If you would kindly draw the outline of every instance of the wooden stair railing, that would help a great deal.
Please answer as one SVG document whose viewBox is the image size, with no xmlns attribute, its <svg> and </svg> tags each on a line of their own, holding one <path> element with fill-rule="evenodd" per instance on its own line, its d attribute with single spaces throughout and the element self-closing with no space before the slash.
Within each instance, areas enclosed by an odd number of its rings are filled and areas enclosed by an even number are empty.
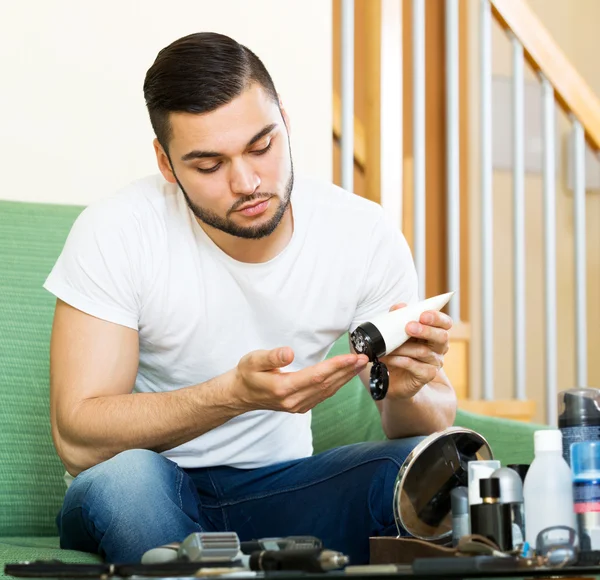
<svg viewBox="0 0 600 580">
<path fill-rule="evenodd" d="M 493 17 L 506 32 L 512 33 L 523 46 L 525 59 L 534 71 L 543 75 L 553 87 L 557 103 L 567 115 L 571 115 L 583 125 L 587 142 L 596 151 L 600 150 L 600 101 L 566 56 L 557 43 L 525 0 L 490 0 Z M 535 411 L 535 402 L 515 400 L 487 401 L 464 399 L 460 405 L 463 409 L 494 416 L 501 416 L 530 421 Z"/>
<path fill-rule="evenodd" d="M 533 70 L 544 75 L 553 86 L 557 102 L 564 111 L 582 123 L 588 144 L 596 151 L 600 151 L 600 101 L 563 52 L 525 0 L 489 0 L 494 18 L 505 30 L 511 32 L 523 45 L 525 58 Z M 469 399 L 469 368 L 471 329 L 468 323 L 461 322 L 456 324 L 451 334 L 451 349 L 446 358 L 445 369 L 457 392 L 460 407 L 466 410 L 494 416 L 507 417 L 530 422 L 534 414 L 536 404 L 532 401 L 508 400 L 485 401 Z M 367 127 L 355 116 L 354 133 L 354 154 L 355 166 L 364 173 L 369 163 L 367 145 Z M 412 237 L 411 209 L 412 199 L 412 158 L 404 158 L 404 219 L 403 230 L 410 244 Z M 333 92 L 333 140 L 339 142 L 341 134 L 341 103 L 339 95 Z"/>
<path fill-rule="evenodd" d="M 366 132 L 363 123 L 355 115 L 354 120 L 354 164 L 364 173 L 367 161 L 366 144 Z M 341 117 L 342 117 L 340 96 L 335 92 L 333 92 L 333 139 L 339 143 L 341 139 Z"/>
<path fill-rule="evenodd" d="M 534 70 L 543 74 L 554 88 L 556 99 L 565 113 L 571 114 L 583 125 L 588 143 L 596 151 L 600 150 L 600 101 L 593 91 L 577 71 L 537 16 L 524 0 L 490 0 L 494 18 L 505 30 L 511 32 L 523 46 L 526 60 Z M 575 2 L 572 9 L 577 10 Z"/>
</svg>

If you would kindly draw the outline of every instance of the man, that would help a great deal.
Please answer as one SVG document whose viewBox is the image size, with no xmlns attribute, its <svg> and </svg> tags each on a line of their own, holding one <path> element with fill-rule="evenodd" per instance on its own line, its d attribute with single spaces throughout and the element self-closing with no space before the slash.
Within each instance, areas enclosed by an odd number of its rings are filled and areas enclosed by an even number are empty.
<svg viewBox="0 0 600 580">
<path fill-rule="evenodd" d="M 330 548 L 346 552 L 354 563 L 367 562 L 369 535 L 395 534 L 392 504 L 393 484 L 402 461 L 422 436 L 453 424 L 456 397 L 441 368 L 448 345 L 449 316 L 430 311 L 407 328 L 413 339 L 383 359 L 390 370 L 389 394 L 378 406 L 389 442 L 359 444 L 312 456 L 310 410 L 360 373 L 364 383 L 369 371 L 365 355 L 352 354 L 325 359 L 334 341 L 373 315 L 417 300 L 417 281 L 409 249 L 397 227 L 386 219 L 380 206 L 331 185 L 294 176 L 289 141 L 289 120 L 266 68 L 252 52 L 226 36 L 202 32 L 178 40 L 160 52 L 145 78 L 144 93 L 156 139 L 154 144 L 160 175 L 136 181 L 112 198 L 88 207 L 78 218 L 45 287 L 58 298 L 51 342 L 51 418 L 54 443 L 71 479 L 58 521 L 62 547 L 101 553 L 108 561 L 138 561 L 147 549 L 184 538 L 193 531 L 236 531 L 241 539 L 314 533 Z"/>
</svg>

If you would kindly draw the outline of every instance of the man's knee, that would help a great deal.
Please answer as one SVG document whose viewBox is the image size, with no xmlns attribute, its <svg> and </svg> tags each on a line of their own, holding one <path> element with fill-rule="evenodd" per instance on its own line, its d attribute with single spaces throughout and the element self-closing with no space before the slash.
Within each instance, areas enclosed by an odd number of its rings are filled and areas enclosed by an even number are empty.
<svg viewBox="0 0 600 580">
<path fill-rule="evenodd" d="M 65 498 L 64 510 L 86 504 L 88 511 L 94 504 L 101 503 L 103 510 L 119 510 L 133 503 L 143 504 L 147 507 L 153 496 L 165 489 L 175 489 L 175 481 L 179 475 L 177 466 L 167 459 L 152 451 L 140 449 L 132 449 L 120 453 L 112 458 L 93 467 L 79 474 L 71 484 Z"/>
<path fill-rule="evenodd" d="M 200 517 L 196 491 L 184 471 L 171 461 L 156 453 L 145 450 L 128 450 L 83 472 L 75 478 L 68 490 L 57 522 L 61 539 L 61 547 L 99 553 L 111 561 L 125 557 L 129 561 L 139 561 L 143 552 L 150 548 L 173 541 L 182 541 L 189 533 L 200 530 L 199 521 Z"/>
<path fill-rule="evenodd" d="M 401 465 L 415 447 L 425 439 L 425 436 L 415 436 L 406 438 L 388 440 L 382 443 L 388 455 Z"/>
<path fill-rule="evenodd" d="M 378 449 L 379 465 L 372 477 L 369 493 L 369 507 L 372 515 L 379 525 L 382 535 L 393 535 L 397 533 L 394 517 L 394 494 L 398 475 L 401 467 L 405 460 L 411 452 L 425 437 L 413 437 L 409 438 L 392 440 L 381 442 Z"/>
<path fill-rule="evenodd" d="M 367 459 L 389 464 L 389 469 L 399 468 L 412 451 L 426 437 L 416 436 L 406 438 L 364 443 L 358 444 L 353 450 L 359 461 Z"/>
</svg>

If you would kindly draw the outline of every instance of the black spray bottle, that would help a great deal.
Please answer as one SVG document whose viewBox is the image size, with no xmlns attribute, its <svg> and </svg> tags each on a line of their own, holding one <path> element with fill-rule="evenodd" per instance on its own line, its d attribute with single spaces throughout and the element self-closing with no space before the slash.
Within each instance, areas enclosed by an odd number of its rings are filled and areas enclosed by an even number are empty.
<svg viewBox="0 0 600 580">
<path fill-rule="evenodd" d="M 510 504 L 504 504 L 500 503 L 500 479 L 492 477 L 480 480 L 480 494 L 483 503 L 471 505 L 470 512 L 471 533 L 481 535 L 488 538 L 497 544 L 501 551 L 509 551 L 512 549 L 511 508 Z"/>
</svg>

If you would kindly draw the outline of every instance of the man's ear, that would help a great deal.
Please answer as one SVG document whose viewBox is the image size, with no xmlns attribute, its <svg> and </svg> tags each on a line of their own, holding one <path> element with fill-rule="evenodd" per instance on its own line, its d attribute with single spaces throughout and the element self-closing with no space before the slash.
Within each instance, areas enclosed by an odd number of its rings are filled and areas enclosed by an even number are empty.
<svg viewBox="0 0 600 580">
<path fill-rule="evenodd" d="M 291 135 L 291 126 L 289 117 L 283 105 L 281 95 L 278 94 L 278 100 L 279 106 L 282 116 L 284 123 L 289 134 Z"/>
<path fill-rule="evenodd" d="M 159 142 L 157 138 L 154 138 L 153 144 L 156 156 L 159 169 L 161 173 L 167 182 L 175 184 L 177 181 L 173 172 L 171 164 L 168 156 Z"/>
</svg>

